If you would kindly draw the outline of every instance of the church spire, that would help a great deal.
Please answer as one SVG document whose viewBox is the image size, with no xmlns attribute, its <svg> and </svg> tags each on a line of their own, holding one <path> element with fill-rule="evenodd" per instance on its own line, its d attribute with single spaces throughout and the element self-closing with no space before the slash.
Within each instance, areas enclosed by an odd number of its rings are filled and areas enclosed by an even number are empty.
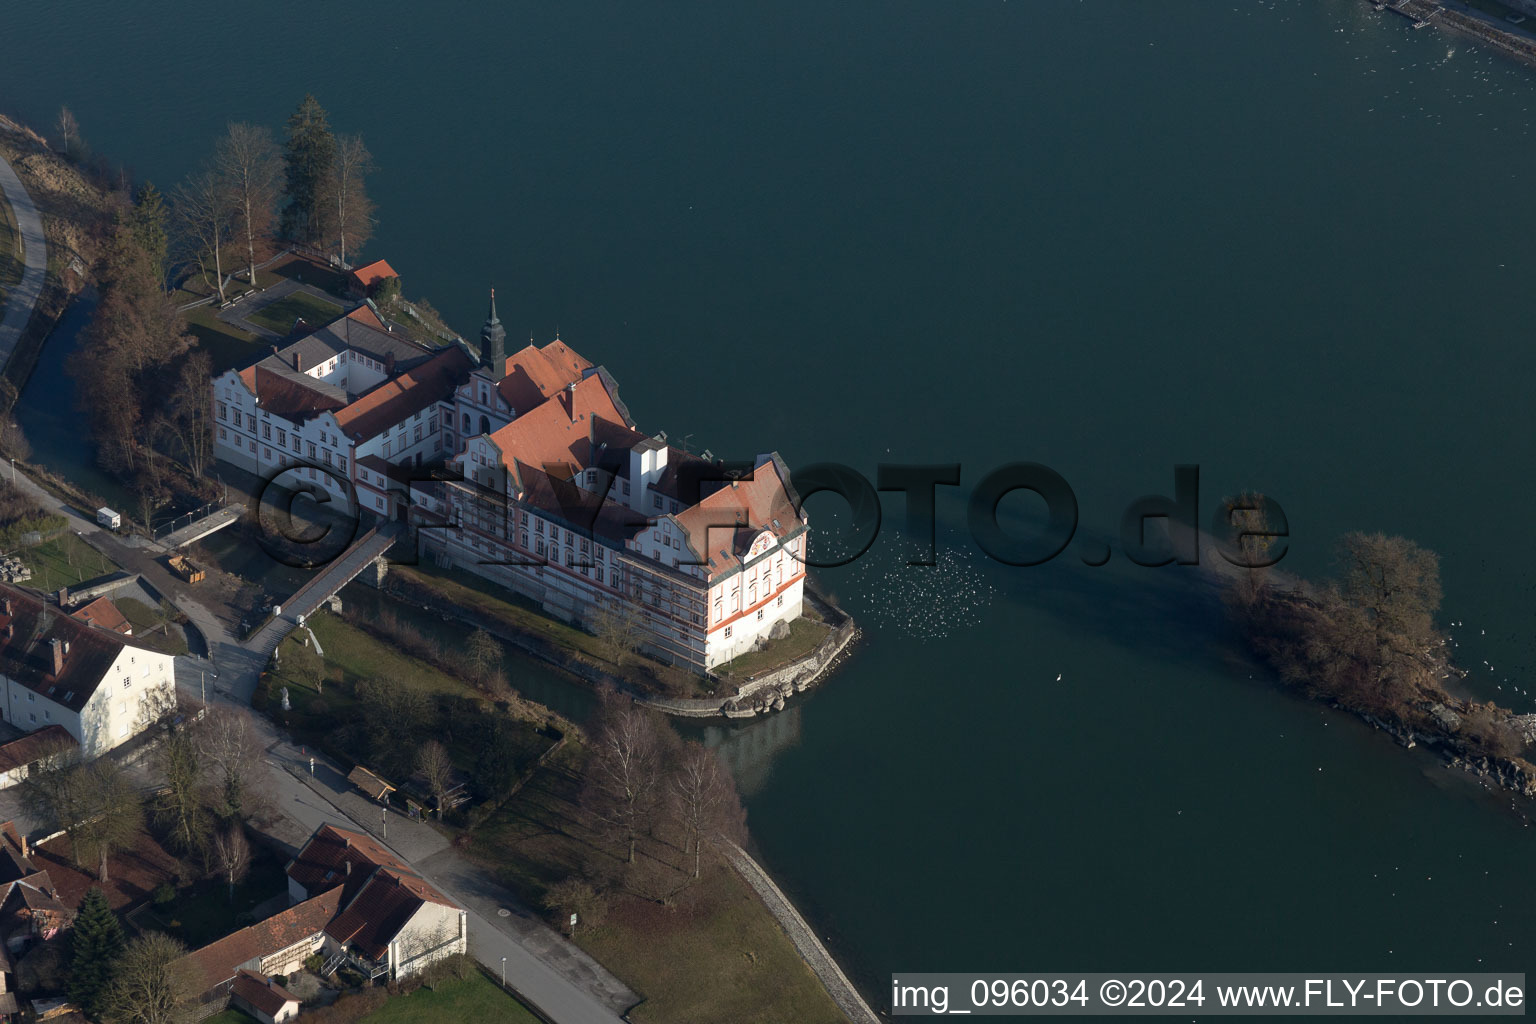
<svg viewBox="0 0 1536 1024">
<path fill-rule="evenodd" d="M 493 381 L 498 381 L 504 376 L 506 359 L 505 350 L 505 329 L 497 316 L 494 287 L 492 288 L 487 320 L 481 330 L 481 362 L 488 372 Z"/>
</svg>

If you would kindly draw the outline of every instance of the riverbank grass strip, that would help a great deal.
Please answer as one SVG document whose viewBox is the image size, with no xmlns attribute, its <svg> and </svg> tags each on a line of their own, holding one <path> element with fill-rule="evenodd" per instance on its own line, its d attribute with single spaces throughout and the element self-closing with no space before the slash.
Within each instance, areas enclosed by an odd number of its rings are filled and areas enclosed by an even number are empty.
<svg viewBox="0 0 1536 1024">
<path fill-rule="evenodd" d="M 606 919 L 593 927 L 578 927 L 574 940 L 644 999 L 626 1016 L 637 1024 L 680 1024 L 697 1021 L 729 1021 L 744 1024 L 829 1024 L 847 1021 L 762 901 L 718 855 L 706 859 L 702 878 L 667 906 L 620 892 L 609 893 Z M 531 906 L 541 906 L 548 887 L 566 878 L 582 875 L 593 863 L 610 858 L 582 838 L 592 833 L 579 801 L 583 749 L 572 742 L 538 769 L 527 784 L 482 826 L 473 831 L 466 853 Z"/>
</svg>

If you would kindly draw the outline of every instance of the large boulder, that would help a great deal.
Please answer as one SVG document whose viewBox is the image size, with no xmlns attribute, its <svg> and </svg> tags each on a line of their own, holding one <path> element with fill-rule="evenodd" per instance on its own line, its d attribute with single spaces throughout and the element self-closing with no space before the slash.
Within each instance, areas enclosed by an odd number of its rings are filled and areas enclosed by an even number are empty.
<svg viewBox="0 0 1536 1024">
<path fill-rule="evenodd" d="M 777 640 L 787 638 L 790 632 L 788 620 L 780 619 L 775 621 L 770 629 L 769 634 L 770 639 Z"/>
<path fill-rule="evenodd" d="M 1458 731 L 1461 725 L 1460 717 L 1443 704 L 1435 703 L 1428 710 L 1430 716 L 1446 733 L 1453 733 Z"/>
</svg>

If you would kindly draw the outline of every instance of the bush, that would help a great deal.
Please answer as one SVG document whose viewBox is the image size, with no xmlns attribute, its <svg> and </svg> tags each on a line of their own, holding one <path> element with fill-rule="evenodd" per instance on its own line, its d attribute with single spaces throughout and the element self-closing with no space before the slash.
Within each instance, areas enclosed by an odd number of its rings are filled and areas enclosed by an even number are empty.
<svg viewBox="0 0 1536 1024">
<path fill-rule="evenodd" d="M 173 886 L 167 882 L 163 882 L 154 890 L 153 897 L 153 902 L 157 905 L 165 905 L 174 901 L 176 897 L 176 892 Z"/>
<path fill-rule="evenodd" d="M 306 958 L 303 963 L 304 968 L 310 972 L 315 974 L 319 973 L 324 964 L 324 959 L 321 954 L 315 953 Z"/>
<path fill-rule="evenodd" d="M 344 995 L 329 1006 L 305 1011 L 303 1018 L 312 1024 L 354 1024 L 380 1008 L 388 998 L 387 992 L 381 988 L 371 988 L 355 994 Z"/>
</svg>

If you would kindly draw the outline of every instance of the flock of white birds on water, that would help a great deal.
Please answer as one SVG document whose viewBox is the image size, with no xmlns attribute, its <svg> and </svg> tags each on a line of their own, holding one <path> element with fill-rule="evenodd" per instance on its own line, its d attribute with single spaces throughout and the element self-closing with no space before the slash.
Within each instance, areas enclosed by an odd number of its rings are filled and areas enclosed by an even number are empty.
<svg viewBox="0 0 1536 1024">
<path fill-rule="evenodd" d="M 863 625 L 895 631 L 923 642 L 942 640 L 976 624 L 1000 592 L 986 580 L 981 557 L 968 547 L 957 543 L 946 545 L 940 541 L 933 566 L 910 566 L 901 545 L 879 545 L 855 562 L 839 582 L 839 587 L 859 594 L 859 616 Z"/>
<path fill-rule="evenodd" d="M 1381 80 L 1394 83 L 1390 90 L 1360 97 L 1364 113 L 1457 128 L 1479 123 L 1495 134 L 1505 127 L 1520 135 L 1530 135 L 1533 126 L 1527 118 L 1517 125 L 1497 124 L 1499 113 L 1475 109 L 1495 94 L 1522 99 L 1521 115 L 1531 110 L 1523 101 L 1529 94 L 1529 69 L 1520 66 L 1515 59 L 1469 37 L 1448 35 L 1435 28 L 1415 32 L 1408 20 L 1361 2 L 1314 8 L 1307 17 L 1328 17 L 1339 45 L 1355 51 L 1353 61 L 1367 79 L 1388 72 Z M 1415 87 L 1420 77 L 1436 74 L 1462 76 L 1443 91 L 1461 111 L 1453 111 L 1443 102 L 1421 103 Z M 1287 23 L 1311 0 L 1273 0 L 1245 10 L 1248 16 L 1278 16 Z M 1390 72 L 1409 72 L 1406 81 Z M 1510 173 L 1511 180 L 1518 179 L 1518 167 Z M 1320 78 L 1324 72 L 1313 71 L 1311 77 Z"/>
<path fill-rule="evenodd" d="M 1527 698 L 1531 697 L 1530 692 L 1508 676 L 1500 676 L 1494 687 L 1502 701 L 1513 701 L 1516 696 Z M 1462 630 L 1467 628 L 1464 620 L 1453 620 L 1448 624 L 1452 630 Z M 1496 673 L 1496 667 L 1485 658 L 1481 658 L 1481 665 L 1491 674 Z M 1452 632 L 1450 646 L 1454 649 L 1459 649 L 1461 643 L 1455 639 L 1456 633 Z M 1469 675 L 1468 680 L 1469 685 L 1478 686 L 1475 675 Z M 1487 628 L 1479 628 L 1477 636 L 1487 637 Z M 1510 641 L 1517 638 L 1509 637 Z M 1456 660 L 1453 653 L 1452 660 Z"/>
</svg>

